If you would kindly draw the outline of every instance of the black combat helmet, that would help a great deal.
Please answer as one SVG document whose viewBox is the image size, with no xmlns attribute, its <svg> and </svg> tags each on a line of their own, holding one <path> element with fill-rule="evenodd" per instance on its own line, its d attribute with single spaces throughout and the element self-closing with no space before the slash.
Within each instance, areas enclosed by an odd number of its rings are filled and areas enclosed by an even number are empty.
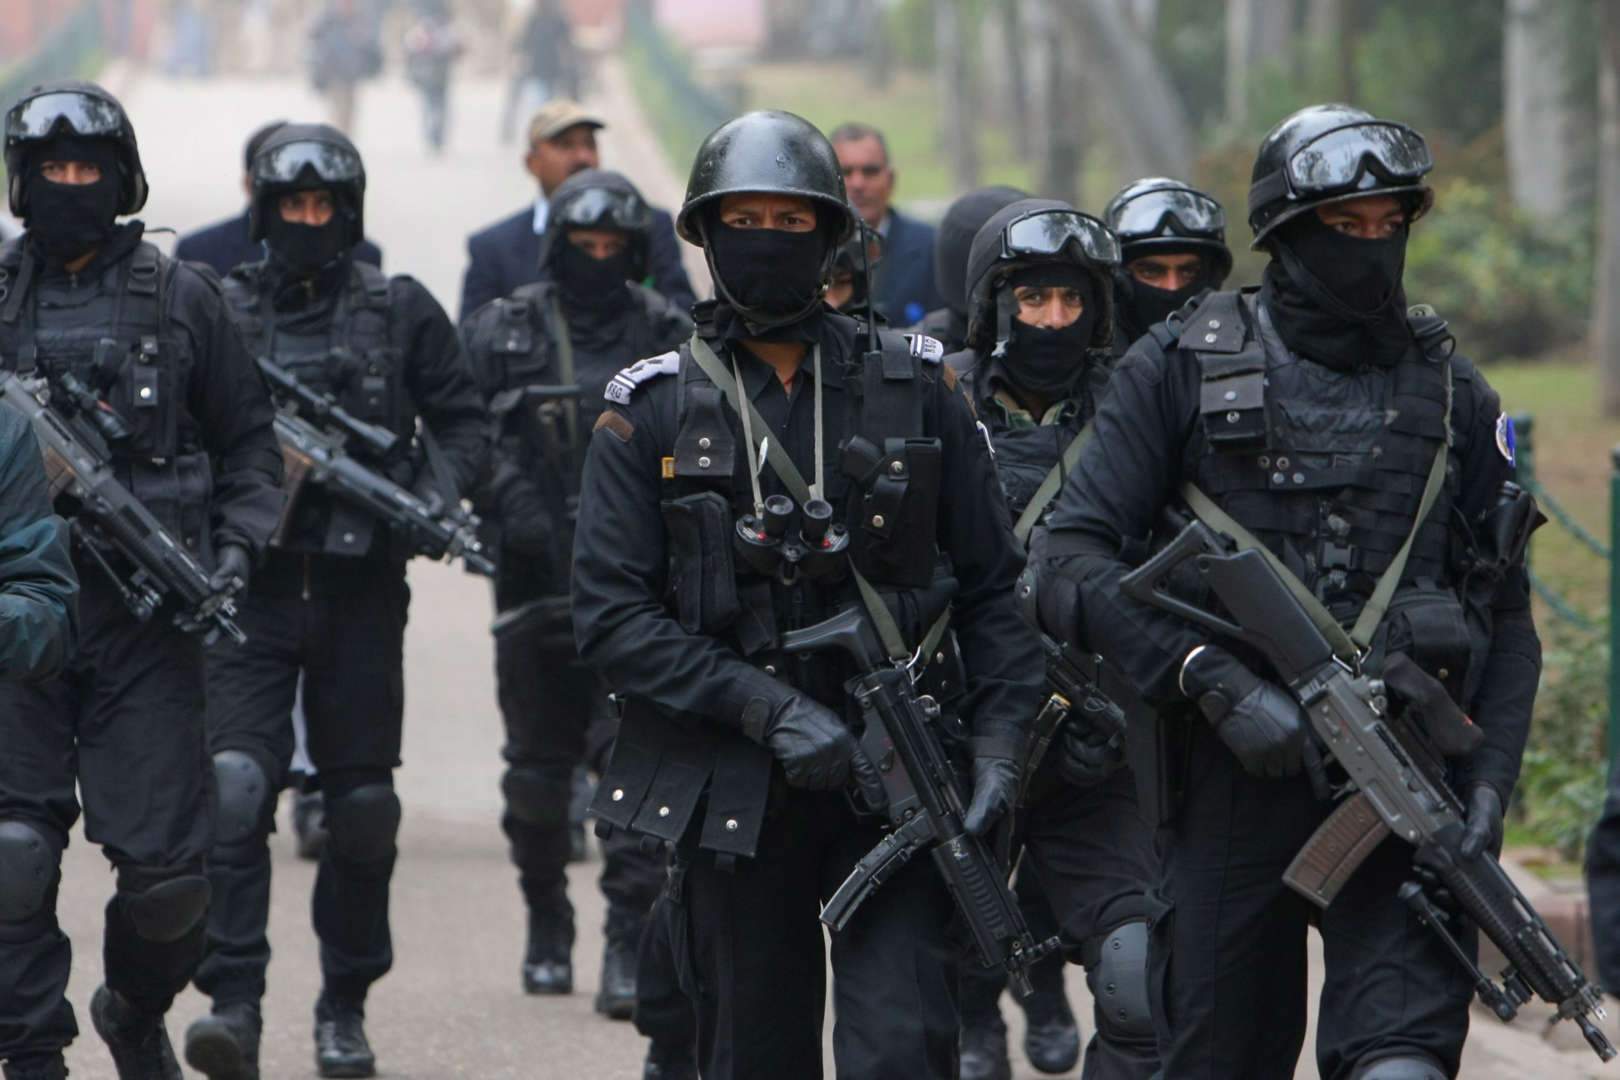
<svg viewBox="0 0 1620 1080">
<path fill-rule="evenodd" d="M 947 209 L 936 231 L 934 250 L 934 277 L 936 288 L 948 308 L 965 319 L 968 305 L 966 275 L 971 247 L 979 230 L 992 215 L 1007 205 L 1030 197 L 1029 193 L 1008 186 L 990 186 L 967 192 L 953 201 Z"/>
<path fill-rule="evenodd" d="M 636 187 L 623 175 L 612 170 L 587 169 L 571 175 L 556 188 L 548 203 L 547 227 L 541 243 L 539 266 L 546 266 L 568 230 L 578 228 L 622 231 L 628 235 L 632 279 L 638 280 L 646 276 L 652 223 L 650 210 Z"/>
<path fill-rule="evenodd" d="M 366 175 L 360 154 L 348 137 L 331 125 L 290 123 L 282 125 L 266 138 L 254 158 L 251 169 L 250 238 L 256 241 L 265 240 L 272 200 L 288 192 L 318 188 L 329 189 L 347 226 L 347 243 L 352 246 L 363 238 L 363 215 Z"/>
<path fill-rule="evenodd" d="M 730 193 L 769 193 L 809 198 L 828 214 L 818 214 L 818 222 L 829 231 L 828 258 L 854 229 L 854 213 L 847 200 L 841 169 L 830 142 L 814 125 L 794 114 L 777 110 L 759 110 L 734 118 L 710 133 L 697 152 L 676 224 L 678 235 L 694 245 L 703 245 L 704 209 Z"/>
<path fill-rule="evenodd" d="M 1008 205 L 990 217 L 980 229 L 971 246 L 965 279 L 968 284 L 968 341 L 978 347 L 1006 342 L 1010 334 L 1010 311 L 998 302 L 998 292 L 1017 270 L 1052 263 L 1075 265 L 1085 271 L 1095 284 L 1094 297 L 1103 307 L 1093 335 L 1092 347 L 1107 347 L 1112 337 L 1112 270 L 1121 261 L 1118 242 L 1102 221 L 1059 200 L 1024 199 Z"/>
<path fill-rule="evenodd" d="M 39 85 L 28 91 L 6 114 L 4 157 L 9 176 L 9 203 L 12 214 L 22 219 L 29 217 L 22 192 L 31 152 L 42 144 L 64 135 L 107 140 L 114 144 L 120 176 L 120 214 L 134 214 L 144 206 L 148 193 L 147 179 L 142 168 L 134 129 L 123 107 L 115 97 L 99 85 L 85 80 L 67 80 Z"/>
<path fill-rule="evenodd" d="M 1300 109 L 1276 125 L 1263 139 L 1253 169 L 1248 199 L 1249 222 L 1256 235 L 1251 247 L 1259 249 L 1272 231 L 1308 209 L 1369 195 L 1399 195 L 1408 203 L 1408 221 L 1417 219 L 1433 205 L 1433 191 L 1422 179 L 1434 167 L 1429 147 L 1422 134 L 1402 123 L 1380 120 L 1366 111 L 1343 104 L 1323 104 Z"/>
<path fill-rule="evenodd" d="M 1119 241 L 1124 263 L 1157 252 L 1192 253 L 1202 255 L 1209 270 L 1209 283 L 1217 289 L 1230 273 L 1234 262 L 1225 240 L 1225 214 L 1220 204 L 1212 196 L 1181 181 L 1164 177 L 1150 177 L 1131 182 L 1114 195 L 1103 211 L 1103 219 Z"/>
</svg>

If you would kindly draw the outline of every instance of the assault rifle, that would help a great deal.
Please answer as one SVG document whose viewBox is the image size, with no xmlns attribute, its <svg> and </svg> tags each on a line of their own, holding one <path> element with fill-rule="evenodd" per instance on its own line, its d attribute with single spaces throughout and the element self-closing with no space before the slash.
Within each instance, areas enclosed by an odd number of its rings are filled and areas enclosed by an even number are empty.
<svg viewBox="0 0 1620 1080">
<path fill-rule="evenodd" d="M 1534 994 L 1556 1007 L 1558 1018 L 1573 1020 L 1601 1060 L 1611 1060 L 1617 1053 L 1593 1020 L 1605 1017 L 1600 995 L 1488 850 L 1470 858 L 1460 852 L 1466 812 L 1444 780 L 1442 761 L 1421 731 L 1392 717 L 1385 684 L 1339 656 L 1305 609 L 1259 550 L 1234 551 L 1229 539 L 1196 520 L 1184 527 L 1168 546 L 1122 580 L 1124 593 L 1258 650 L 1302 706 L 1314 733 L 1306 761 L 1324 746 L 1349 778 L 1338 792 L 1342 800 L 1290 866 L 1283 880 L 1318 906 L 1327 908 L 1357 866 L 1392 832 L 1416 847 L 1416 863 L 1454 896 L 1457 908 L 1496 945 L 1508 962 L 1499 985 L 1481 971 L 1448 924 L 1451 920 L 1419 881 L 1406 882 L 1397 893 L 1436 933 L 1473 978 L 1478 997 L 1505 1022 Z M 1166 591 L 1164 584 L 1178 567 L 1189 561 L 1227 615 L 1206 610 Z"/>
<path fill-rule="evenodd" d="M 858 863 L 825 906 L 820 919 L 835 932 L 842 931 L 863 902 L 916 854 L 930 852 L 986 967 L 1003 967 L 1020 999 L 1031 994 L 1028 970 L 1037 960 L 1057 947 L 1057 937 L 1037 943 L 1025 922 L 1002 867 L 983 838 L 967 833 L 963 827 L 966 799 L 959 778 L 941 743 L 938 725 L 939 707 L 931 697 L 917 693 L 909 666 L 890 662 L 864 610 L 855 605 L 815 625 L 783 635 L 781 645 L 790 655 L 835 647 L 851 657 L 861 672 L 853 681 L 853 695 L 865 722 L 860 744 L 879 772 L 888 800 L 890 831 Z"/>
<path fill-rule="evenodd" d="M 409 490 L 349 455 L 342 435 L 326 432 L 296 413 L 284 409 L 278 411 L 273 424 L 286 464 L 289 504 L 304 483 L 313 481 L 326 489 L 335 498 L 354 505 L 390 525 L 422 537 L 431 548 L 448 559 L 460 557 L 473 572 L 493 576 L 495 565 L 485 554 L 482 542 L 477 535 L 477 518 L 456 505 L 439 513 Z M 272 542 L 281 541 L 292 516 L 289 508 Z"/>
<path fill-rule="evenodd" d="M 332 395 L 318 391 L 306 385 L 290 372 L 267 357 L 259 357 L 257 363 L 279 399 L 291 403 L 295 411 L 307 419 L 325 428 L 337 428 L 348 442 L 362 446 L 378 460 L 388 460 L 400 447 L 400 439 L 392 430 L 360 420 L 341 406 Z"/>
<path fill-rule="evenodd" d="M 174 621 L 187 630 L 207 630 L 210 639 L 222 632 L 239 645 L 247 638 L 235 622 L 234 595 L 241 583 L 216 591 L 209 585 L 210 573 L 114 475 L 104 443 L 128 436 L 129 430 L 119 416 L 67 374 L 65 390 L 44 378 L 0 372 L 0 399 L 28 419 L 42 455 L 51 498 L 66 493 L 80 505 L 71 527 L 82 549 L 113 582 L 131 612 L 141 621 L 150 620 L 166 597 L 173 596 L 178 606 Z M 127 574 L 114 567 L 103 552 L 109 546 L 133 568 Z M 65 402 L 75 417 L 70 420 L 56 411 Z"/>
</svg>

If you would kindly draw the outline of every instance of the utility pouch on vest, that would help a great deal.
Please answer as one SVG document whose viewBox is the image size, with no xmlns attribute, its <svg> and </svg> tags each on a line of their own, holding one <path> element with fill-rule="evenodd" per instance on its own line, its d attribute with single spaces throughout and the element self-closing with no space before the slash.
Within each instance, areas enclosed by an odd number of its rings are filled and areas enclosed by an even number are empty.
<svg viewBox="0 0 1620 1080">
<path fill-rule="evenodd" d="M 204 451 L 158 459 L 133 461 L 128 466 L 130 492 L 195 556 L 207 566 L 212 564 L 210 508 L 213 491 L 210 458 Z"/>
<path fill-rule="evenodd" d="M 673 445 L 674 477 L 729 481 L 734 476 L 736 445 L 727 418 L 723 392 L 717 386 L 692 383 L 685 388 L 686 399 L 682 411 L 681 424 Z"/>
<path fill-rule="evenodd" d="M 857 567 L 869 578 L 911 588 L 925 588 L 932 582 L 942 457 L 941 441 L 931 438 L 886 438 L 881 453 L 874 453 L 873 443 L 856 436 L 845 443 L 843 470 L 857 482 L 852 486 L 851 516 L 858 525 L 852 536 L 852 548 Z"/>
<path fill-rule="evenodd" d="M 1371 660 L 1381 667 L 1386 657 L 1394 653 L 1406 654 L 1422 669 L 1442 682 L 1454 700 L 1460 700 L 1472 658 L 1469 632 L 1462 604 L 1452 590 L 1427 583 L 1418 583 L 1397 590 L 1371 647 Z"/>
<path fill-rule="evenodd" d="M 1218 451 L 1250 451 L 1263 448 L 1266 442 L 1265 361 L 1263 351 L 1255 350 L 1256 356 L 1247 351 L 1231 356 L 1199 353 L 1203 376 L 1200 394 L 1200 412 L 1209 442 Z"/>
<path fill-rule="evenodd" d="M 732 538 L 735 517 L 729 500 L 716 491 L 703 491 L 663 501 L 661 510 L 670 548 L 670 583 L 678 621 L 689 634 L 719 635 L 736 620 L 742 609 L 736 578 Z"/>
</svg>

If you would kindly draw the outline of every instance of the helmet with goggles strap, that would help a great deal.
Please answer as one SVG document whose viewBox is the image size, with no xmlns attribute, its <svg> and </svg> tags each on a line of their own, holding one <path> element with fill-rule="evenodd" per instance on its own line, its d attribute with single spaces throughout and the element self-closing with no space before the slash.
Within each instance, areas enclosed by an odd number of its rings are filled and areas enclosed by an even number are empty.
<svg viewBox="0 0 1620 1080">
<path fill-rule="evenodd" d="M 1408 206 L 1408 220 L 1414 220 L 1433 206 L 1433 190 L 1422 180 L 1434 165 L 1430 149 L 1422 134 L 1402 123 L 1380 120 L 1366 111 L 1343 104 L 1322 104 L 1301 109 L 1280 122 L 1263 139 L 1254 164 L 1248 198 L 1249 222 L 1255 234 L 1251 247 L 1258 250 L 1278 226 L 1315 207 L 1371 195 L 1400 195 Z"/>
<path fill-rule="evenodd" d="M 1205 256 L 1212 281 L 1223 281 L 1231 272 L 1233 260 L 1225 239 L 1225 213 L 1219 202 L 1208 194 L 1181 181 L 1165 177 L 1150 177 L 1131 182 L 1114 195 L 1103 211 L 1103 219 L 1119 240 L 1123 261 L 1128 262 L 1154 253 L 1189 252 Z"/>
<path fill-rule="evenodd" d="M 327 124 L 288 124 L 276 129 L 263 143 L 251 164 L 252 197 L 249 210 L 251 239 L 258 241 L 265 239 L 273 201 L 289 192 L 322 188 L 330 190 L 348 226 L 348 244 L 358 243 L 363 235 L 363 213 L 366 176 L 361 156 L 352 142 L 341 131 Z"/>
<path fill-rule="evenodd" d="M 1095 298 L 1103 307 L 1103 317 L 1098 320 L 1094 347 L 1106 347 L 1111 339 L 1111 271 L 1121 261 L 1118 241 L 1102 221 L 1058 200 L 1024 199 L 1008 205 L 989 218 L 976 235 L 969 254 L 966 279 L 968 290 L 968 340 L 978 345 L 986 344 L 993 332 L 997 341 L 1007 338 L 1009 317 L 998 303 L 998 293 L 1016 271 L 1045 264 L 1067 264 L 1079 267 L 1096 282 Z"/>
<path fill-rule="evenodd" d="M 652 223 L 651 211 L 636 187 L 622 174 L 609 170 L 587 169 L 571 175 L 558 186 L 549 200 L 546 232 L 541 242 L 540 265 L 547 266 L 557 245 L 565 241 L 567 232 L 572 229 L 594 229 L 618 231 L 627 234 L 632 258 L 632 275 L 638 280 L 646 275 Z"/>
<path fill-rule="evenodd" d="M 119 101 L 100 85 L 84 80 L 66 80 L 35 86 L 7 111 L 4 130 L 4 157 L 9 176 L 8 192 L 10 211 L 24 220 L 28 215 L 23 192 L 30 156 L 40 145 L 68 134 L 86 139 L 104 139 L 114 144 L 120 175 L 119 214 L 136 214 L 145 204 L 148 193 L 147 180 L 142 167 L 133 126 Z"/>
</svg>

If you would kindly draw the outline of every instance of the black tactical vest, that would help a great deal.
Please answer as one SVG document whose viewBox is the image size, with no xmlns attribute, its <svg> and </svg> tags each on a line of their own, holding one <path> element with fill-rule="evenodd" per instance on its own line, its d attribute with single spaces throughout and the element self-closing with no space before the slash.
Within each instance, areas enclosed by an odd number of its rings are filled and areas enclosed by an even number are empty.
<svg viewBox="0 0 1620 1080">
<path fill-rule="evenodd" d="M 415 410 L 405 384 L 405 352 L 391 314 L 390 280 L 376 267 L 353 260 L 347 284 L 327 304 L 283 313 L 274 310 L 265 284 L 263 263 L 240 265 L 223 280 L 226 304 L 250 351 L 257 357 L 268 357 L 308 387 L 331 396 L 358 419 L 390 429 L 408 445 L 415 433 Z M 374 516 L 307 488 L 288 509 L 294 518 L 277 545 L 296 550 L 361 556 L 371 549 L 378 528 Z M 396 482 L 409 483 L 412 470 L 407 462 L 366 462 L 386 469 Z M 366 456 L 363 446 L 348 447 L 358 458 Z"/>
<path fill-rule="evenodd" d="M 149 242 L 141 241 L 128 256 L 103 268 L 95 279 L 68 283 L 55 276 L 44 282 L 34 276 L 37 266 L 20 281 L 24 255 L 21 239 L 0 246 L 0 365 L 24 373 L 71 374 L 116 412 L 132 432 L 128 439 L 108 448 L 115 474 L 174 535 L 206 560 L 212 547 L 209 515 L 212 481 L 209 457 L 202 449 L 197 423 L 185 406 L 186 384 L 195 362 L 188 335 L 174 327 L 169 316 L 169 293 L 173 285 L 174 264 Z"/>
<path fill-rule="evenodd" d="M 1200 420 L 1184 459 L 1183 474 L 1272 549 L 1341 621 L 1353 619 L 1410 533 L 1437 450 L 1451 437 L 1449 417 L 1453 367 L 1447 350 L 1420 347 L 1417 339 L 1398 363 L 1343 373 L 1293 356 L 1278 337 L 1254 291 L 1214 293 L 1183 321 L 1178 345 L 1194 355 L 1201 371 Z M 1419 528 L 1401 581 L 1450 591 L 1449 528 L 1457 474 L 1453 465 L 1436 503 Z"/>
</svg>

